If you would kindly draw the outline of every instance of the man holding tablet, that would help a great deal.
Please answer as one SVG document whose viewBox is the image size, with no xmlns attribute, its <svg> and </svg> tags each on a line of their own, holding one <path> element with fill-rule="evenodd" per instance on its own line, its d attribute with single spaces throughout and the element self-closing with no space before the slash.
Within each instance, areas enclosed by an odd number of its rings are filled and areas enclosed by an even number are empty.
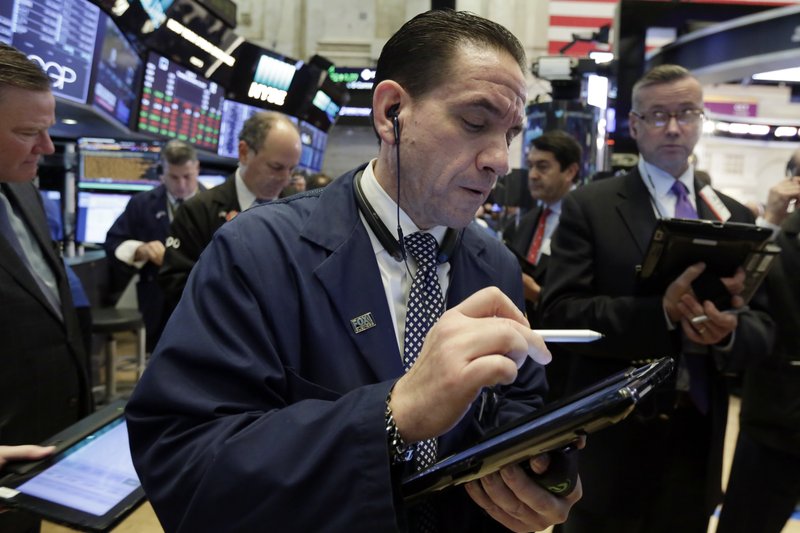
<svg viewBox="0 0 800 533">
<path fill-rule="evenodd" d="M 543 327 L 590 328 L 606 335 L 595 343 L 576 345 L 567 391 L 577 390 L 636 361 L 671 356 L 680 362 L 675 381 L 658 391 L 627 420 L 596 435 L 579 459 L 587 496 L 576 505 L 563 529 L 567 533 L 611 533 L 706 532 L 709 517 L 720 498 L 722 449 L 727 409 L 727 393 L 720 368 L 735 360 L 769 352 L 773 322 L 763 313 L 748 311 L 736 315 L 722 312 L 710 301 L 697 301 L 691 283 L 701 275 L 706 265 L 693 264 L 658 293 L 643 293 L 637 285 L 636 269 L 642 262 L 658 218 L 694 218 L 753 223 L 752 214 L 741 204 L 696 181 L 689 160 L 702 131 L 703 95 L 701 84 L 685 69 L 676 65 L 660 65 L 649 72 L 633 86 L 630 132 L 642 154 L 637 167 L 626 175 L 591 183 L 568 194 L 563 203 L 561 221 L 553 242 L 549 271 L 559 273 L 549 277 L 542 296 Z M 731 307 L 740 307 L 744 275 L 742 271 L 722 281 Z M 705 314 L 709 320 L 693 323 L 690 319 Z"/>
<path fill-rule="evenodd" d="M 451 532 L 541 530 L 564 520 L 582 489 L 561 498 L 547 491 L 516 463 L 476 481 L 430 496 L 413 508 L 402 501 L 402 477 L 476 441 L 483 433 L 541 407 L 548 350 L 524 317 L 520 267 L 504 245 L 470 224 L 499 177 L 509 171 L 509 143 L 523 130 L 527 63 L 522 45 L 504 27 L 469 13 L 435 9 L 412 18 L 385 44 L 378 62 L 373 97 L 373 122 L 380 142 L 378 157 L 319 189 L 249 209 L 219 229 L 192 272 L 182 298 L 127 409 L 133 460 L 156 514 L 168 531 L 428 531 Z M 530 466 L 538 475 L 547 470 L 547 457 L 538 457 Z"/>
</svg>

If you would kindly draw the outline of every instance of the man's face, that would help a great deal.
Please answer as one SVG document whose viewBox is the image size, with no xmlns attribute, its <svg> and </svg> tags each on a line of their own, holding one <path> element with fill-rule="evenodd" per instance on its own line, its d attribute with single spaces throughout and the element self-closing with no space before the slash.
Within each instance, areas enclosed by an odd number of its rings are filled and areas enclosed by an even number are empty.
<svg viewBox="0 0 800 533">
<path fill-rule="evenodd" d="M 452 59 L 446 81 L 428 93 L 411 101 L 407 109 L 401 111 L 401 176 L 400 205 L 422 230 L 437 225 L 459 228 L 469 224 L 499 178 L 509 172 L 509 145 L 512 139 L 522 131 L 526 85 L 524 76 L 515 60 L 506 52 L 464 44 Z M 394 184 L 382 183 L 386 190 L 394 190 Z"/>
<path fill-rule="evenodd" d="M 561 199 L 570 189 L 577 171 L 577 164 L 574 163 L 563 170 L 552 152 L 539 150 L 533 146 L 527 155 L 528 170 L 528 183 L 531 196 L 535 199 L 551 204 Z"/>
<path fill-rule="evenodd" d="M 184 164 L 178 165 L 163 163 L 163 171 L 161 179 L 170 194 L 177 199 L 184 199 L 194 194 L 198 187 L 199 161 L 188 161 Z"/>
<path fill-rule="evenodd" d="M 279 121 L 270 130 L 262 146 L 258 151 L 254 151 L 241 140 L 239 146 L 240 164 L 244 165 L 243 179 L 248 188 L 257 198 L 266 199 L 276 198 L 281 191 L 288 185 L 293 169 L 299 163 L 301 152 L 301 140 L 296 130 L 289 125 Z"/>
<path fill-rule="evenodd" d="M 0 181 L 18 183 L 31 181 L 37 174 L 39 155 L 54 153 L 54 147 L 47 130 L 55 123 L 55 99 L 49 91 L 33 91 L 16 88 L 5 88 L 0 91 Z"/>
<path fill-rule="evenodd" d="M 677 177 L 688 169 L 688 159 L 699 139 L 702 129 L 702 121 L 698 121 L 694 124 L 681 126 L 674 117 L 670 118 L 666 126 L 659 128 L 648 125 L 643 119 L 630 113 L 630 134 L 636 141 L 641 154 L 647 162 Z M 653 111 L 663 111 L 669 113 L 678 113 L 690 109 L 703 111 L 702 89 L 698 81 L 692 78 L 687 78 L 668 83 L 660 84 L 642 88 L 638 93 L 638 98 L 634 103 L 635 111 L 647 118 Z"/>
</svg>

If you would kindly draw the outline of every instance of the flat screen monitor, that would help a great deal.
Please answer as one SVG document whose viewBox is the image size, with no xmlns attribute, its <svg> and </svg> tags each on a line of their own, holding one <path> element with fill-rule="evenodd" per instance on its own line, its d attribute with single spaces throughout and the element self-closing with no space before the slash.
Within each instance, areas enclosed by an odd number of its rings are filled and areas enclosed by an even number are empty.
<svg viewBox="0 0 800 533">
<path fill-rule="evenodd" d="M 290 115 L 296 115 L 303 104 L 306 97 L 308 78 L 306 64 L 302 61 L 278 54 L 249 42 L 245 42 L 236 50 L 236 64 L 231 70 L 231 77 L 224 81 L 228 98 L 266 109 L 278 111 Z M 316 87 L 317 80 L 312 80 Z"/>
<path fill-rule="evenodd" d="M 99 21 L 101 13 L 99 8 L 87 0 L 2 0 L 0 4 L 0 40 L 17 48 L 42 67 L 51 79 L 53 93 L 57 96 L 83 104 L 87 103 Z"/>
<path fill-rule="evenodd" d="M 238 35 L 225 23 L 196 0 L 174 0 L 169 7 L 165 8 L 163 22 L 156 30 L 144 37 L 146 43 L 149 47 L 171 60 L 191 67 L 207 78 L 215 75 L 214 81 L 225 86 L 237 59 L 232 54 L 245 40 Z"/>
<path fill-rule="evenodd" d="M 111 226 L 124 211 L 133 193 L 113 193 L 78 190 L 76 218 L 75 240 L 80 243 L 101 244 L 105 242 L 107 233 Z"/>
<path fill-rule="evenodd" d="M 219 156 L 234 158 L 238 158 L 238 135 L 245 121 L 251 116 L 257 112 L 265 110 L 262 108 L 226 99 L 223 103 L 223 107 L 218 148 L 217 152 Z"/>
<path fill-rule="evenodd" d="M 126 127 L 131 126 L 131 119 L 137 103 L 137 88 L 141 79 L 143 63 L 135 49 L 110 17 L 102 13 L 98 35 L 98 48 L 95 74 L 90 102 L 93 107 L 102 111 Z"/>
<path fill-rule="evenodd" d="M 78 142 L 79 167 L 78 188 L 82 190 L 133 191 L 149 190 L 160 184 L 158 165 L 160 156 L 161 143 L 156 141 L 132 141 L 96 138 L 80 138 Z"/>
<path fill-rule="evenodd" d="M 327 133 L 311 124 L 305 121 L 301 120 L 299 126 L 301 136 L 302 148 L 301 158 L 299 166 L 306 170 L 313 172 L 321 172 L 327 140 Z"/>
<path fill-rule="evenodd" d="M 223 99 L 223 89 L 216 83 L 208 80 L 158 54 L 150 53 L 146 65 L 138 121 L 138 131 L 183 140 L 203 149 L 216 152 L 219 138 Z"/>
</svg>

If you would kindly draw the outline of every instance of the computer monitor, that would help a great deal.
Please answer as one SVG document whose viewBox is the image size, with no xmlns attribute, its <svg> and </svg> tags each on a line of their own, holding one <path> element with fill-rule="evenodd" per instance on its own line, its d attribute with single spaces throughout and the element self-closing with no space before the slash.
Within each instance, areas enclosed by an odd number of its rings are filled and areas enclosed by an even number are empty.
<svg viewBox="0 0 800 533">
<path fill-rule="evenodd" d="M 133 113 L 138 102 L 137 91 L 141 78 L 143 64 L 134 47 L 108 15 L 101 13 L 101 21 L 98 33 L 98 47 L 93 88 L 90 102 L 93 107 L 108 115 L 126 127 L 130 126 Z"/>
<path fill-rule="evenodd" d="M 301 157 L 299 166 L 306 170 L 313 172 L 320 172 L 322 168 L 328 133 L 301 119 L 299 126 L 301 136 L 302 148 Z"/>
<path fill-rule="evenodd" d="M 17 48 L 42 67 L 51 79 L 53 93 L 57 96 L 83 104 L 87 103 L 99 21 L 101 13 L 100 8 L 86 0 L 63 0 L 59 2 L 44 0 L 5 0 L 0 3 L 0 40 Z"/>
<path fill-rule="evenodd" d="M 223 103 L 222 119 L 221 120 L 219 142 L 217 152 L 219 156 L 234 158 L 238 158 L 238 135 L 245 121 L 251 116 L 257 112 L 264 111 L 264 109 L 232 100 L 225 99 Z"/>
<path fill-rule="evenodd" d="M 223 89 L 216 83 L 208 80 L 158 54 L 150 53 L 146 65 L 138 121 L 138 129 L 142 132 L 183 140 L 208 151 L 216 151 L 219 139 L 223 99 Z"/>
<path fill-rule="evenodd" d="M 148 190 L 160 185 L 159 166 L 161 143 L 157 141 L 133 141 L 102 138 L 79 138 L 78 143 L 79 166 L 78 185 L 79 190 L 134 191 Z"/>
<path fill-rule="evenodd" d="M 90 244 L 103 244 L 106 239 L 107 232 L 117 219 L 124 211 L 133 193 L 114 193 L 91 191 L 78 191 L 76 218 L 75 240 L 79 243 Z"/>
</svg>

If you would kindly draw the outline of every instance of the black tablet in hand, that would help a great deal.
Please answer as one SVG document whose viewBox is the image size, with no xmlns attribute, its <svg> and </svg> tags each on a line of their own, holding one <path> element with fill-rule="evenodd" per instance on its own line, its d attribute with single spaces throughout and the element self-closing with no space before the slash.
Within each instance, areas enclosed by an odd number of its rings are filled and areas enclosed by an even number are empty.
<svg viewBox="0 0 800 533">
<path fill-rule="evenodd" d="M 402 483 L 403 497 L 409 503 L 428 493 L 481 478 L 510 464 L 520 463 L 542 453 L 561 449 L 575 442 L 580 436 L 592 433 L 622 420 L 630 414 L 641 400 L 655 387 L 665 381 L 673 373 L 674 361 L 670 358 L 663 358 L 646 365 L 623 371 L 577 393 L 547 406 L 497 429 L 486 435 L 478 442 L 462 451 L 440 460 L 430 467 L 405 478 Z"/>
</svg>

